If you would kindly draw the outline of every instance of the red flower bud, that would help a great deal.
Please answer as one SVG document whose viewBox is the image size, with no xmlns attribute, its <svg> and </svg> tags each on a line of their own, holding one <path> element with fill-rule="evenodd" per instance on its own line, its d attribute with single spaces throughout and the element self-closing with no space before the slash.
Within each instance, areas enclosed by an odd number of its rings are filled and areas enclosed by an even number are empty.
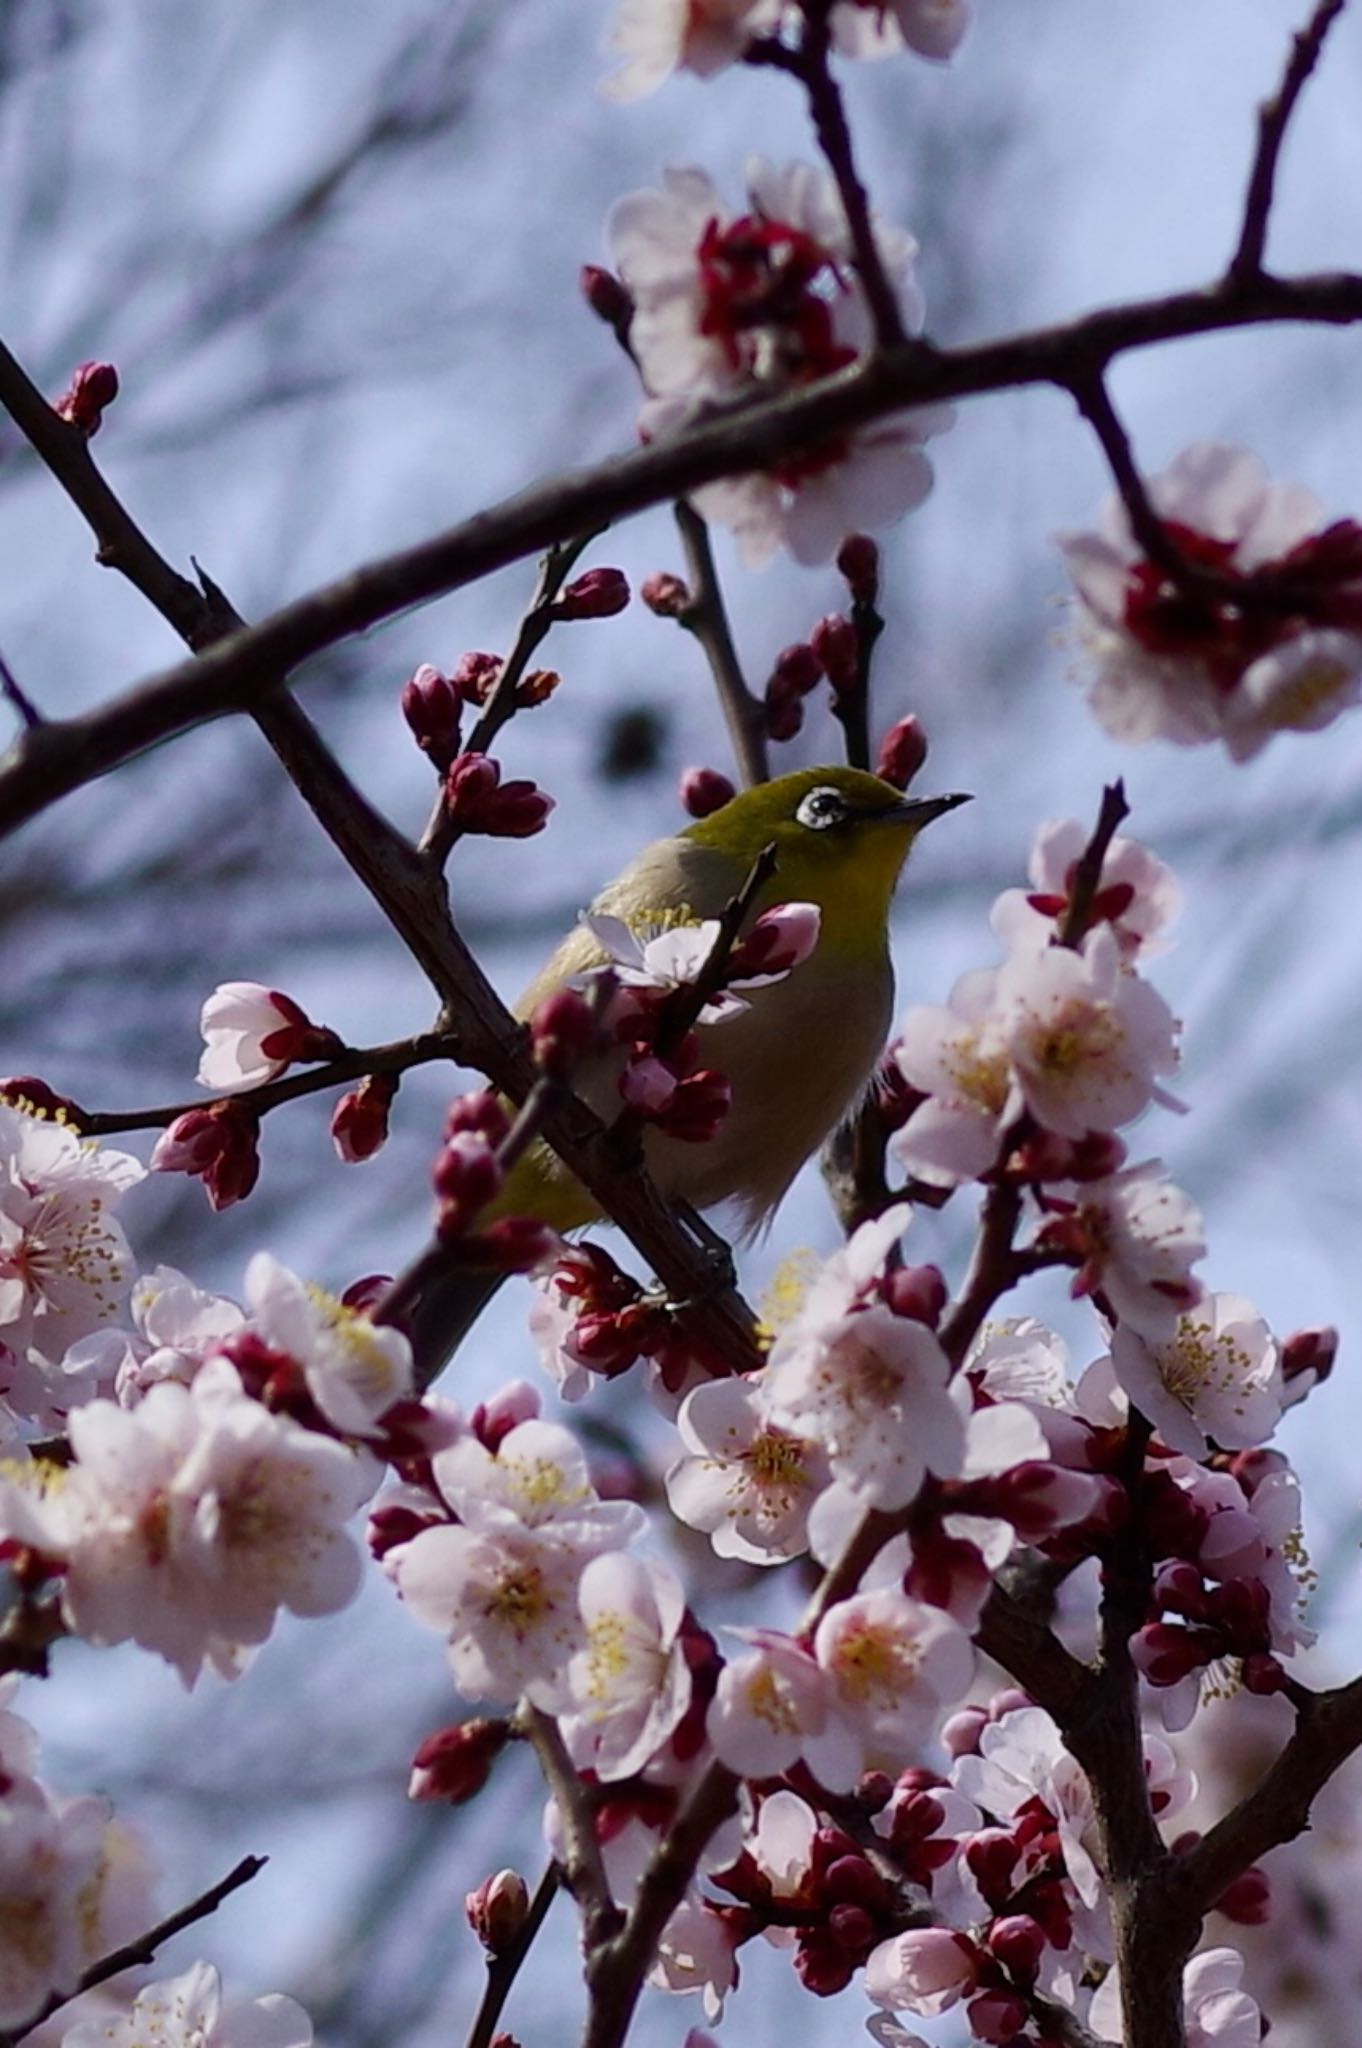
<svg viewBox="0 0 1362 2048">
<path fill-rule="evenodd" d="M 847 582 L 853 600 L 860 604 L 873 604 L 878 591 L 880 556 L 878 545 L 869 535 L 857 533 L 846 536 L 837 552 L 836 563 L 839 572 Z"/>
<path fill-rule="evenodd" d="M 582 294 L 591 311 L 615 332 L 622 344 L 626 344 L 634 310 L 632 296 L 619 278 L 607 269 L 593 265 L 584 265 L 578 275 Z"/>
<path fill-rule="evenodd" d="M 543 829 L 555 801 L 529 780 L 514 780 L 501 785 L 499 762 L 477 752 L 458 755 L 446 774 L 444 789 L 447 816 L 459 832 L 516 838 L 532 836 Z"/>
<path fill-rule="evenodd" d="M 672 572 L 654 572 L 641 584 L 640 595 L 645 606 L 657 616 L 675 619 L 682 617 L 689 609 L 693 601 L 691 591 L 684 581 Z"/>
<path fill-rule="evenodd" d="M 465 1894 L 465 1911 L 471 1928 L 491 1958 L 502 1955 L 514 1942 L 524 1928 L 529 1912 L 529 1892 L 524 1880 L 515 1870 L 504 1869 L 486 1879 L 476 1890 Z"/>
<path fill-rule="evenodd" d="M 623 611 L 630 602 L 630 586 L 623 572 L 615 567 L 597 567 L 585 572 L 568 584 L 552 607 L 552 617 L 563 622 L 612 617 Z"/>
<path fill-rule="evenodd" d="M 455 1099 L 446 1114 L 443 1136 L 448 1141 L 461 1132 L 472 1132 L 483 1136 L 491 1147 L 499 1146 L 509 1134 L 510 1120 L 505 1107 L 500 1098 L 490 1090 L 482 1089 L 469 1092 Z"/>
<path fill-rule="evenodd" d="M 561 1239 L 550 1226 L 531 1216 L 510 1216 L 501 1218 L 479 1230 L 473 1238 L 466 1240 L 469 1255 L 481 1266 L 490 1266 L 499 1271 L 521 1273 L 536 1271 L 547 1264 L 561 1248 Z"/>
<path fill-rule="evenodd" d="M 493 1150 L 481 1133 L 459 1132 L 449 1139 L 436 1159 L 433 1178 L 439 1209 L 437 1232 L 443 1238 L 457 1237 L 466 1232 L 502 1185 L 503 1173 Z"/>
<path fill-rule="evenodd" d="M 483 651 L 468 651 L 461 656 L 453 672 L 451 680 L 464 702 L 481 706 L 486 703 L 500 678 L 504 665 L 502 657 Z"/>
<path fill-rule="evenodd" d="M 710 815 L 731 800 L 736 793 L 733 783 L 718 771 L 705 767 L 696 767 L 684 771 L 680 781 L 679 790 L 682 805 L 690 816 L 697 819 Z"/>
<path fill-rule="evenodd" d="M 186 1111 L 166 1128 L 154 1147 L 149 1164 L 152 1171 L 179 1171 L 201 1178 L 212 1207 L 219 1212 L 245 1198 L 255 1186 L 259 1171 L 259 1120 L 242 1105 L 229 1100 Z"/>
<path fill-rule="evenodd" d="M 1157 1622 L 1145 1626 L 1132 1638 L 1130 1647 L 1132 1660 L 1151 1686 L 1164 1687 L 1178 1684 L 1192 1672 L 1211 1662 L 1220 1651 L 1221 1639 L 1212 1631 Z"/>
<path fill-rule="evenodd" d="M 679 1082 L 669 1107 L 655 1118 L 660 1129 L 670 1136 L 689 1143 L 705 1143 L 712 1139 L 732 1106 L 732 1086 L 724 1074 L 703 1068 Z"/>
<path fill-rule="evenodd" d="M 366 1076 L 356 1088 L 343 1095 L 337 1103 L 331 1119 L 330 1132 L 339 1157 L 346 1163 L 357 1163 L 371 1158 L 387 1140 L 389 1125 L 389 1112 L 399 1085 L 397 1074 L 381 1074 Z"/>
<path fill-rule="evenodd" d="M 444 772 L 458 753 L 462 696 L 458 685 L 430 664 L 422 664 L 403 688 L 401 695 L 402 714 L 419 747 L 430 759 L 438 771 Z"/>
<path fill-rule="evenodd" d="M 774 681 L 768 687 L 765 699 L 765 723 L 768 736 L 774 741 L 783 742 L 793 739 L 801 730 L 804 720 L 804 708 L 799 694 L 781 690 Z"/>
<path fill-rule="evenodd" d="M 1288 1383 L 1306 1374 L 1312 1374 L 1316 1384 L 1329 1376 L 1335 1363 L 1339 1342 L 1339 1332 L 1333 1325 L 1298 1330 L 1284 1340 L 1281 1352 L 1281 1365 L 1283 1376 Z M 0 1084 L 0 1090 L 7 1088 L 12 1084 Z"/>
<path fill-rule="evenodd" d="M 809 636 L 810 644 L 820 662 L 835 693 L 841 693 L 853 687 L 857 681 L 860 655 L 859 638 L 855 627 L 849 619 L 837 614 L 829 614 L 817 622 Z"/>
<path fill-rule="evenodd" d="M 978 1753 L 982 1732 L 990 1723 L 990 1717 L 986 1709 L 976 1706 L 966 1706 L 947 1718 L 941 1729 L 941 1740 L 952 1757 Z"/>
<path fill-rule="evenodd" d="M 859 1958 L 881 1937 L 877 1920 L 861 1906 L 851 1903 L 835 1905 L 828 1915 L 828 1930 L 838 1947 Z"/>
<path fill-rule="evenodd" d="M 924 729 L 915 715 L 909 715 L 900 720 L 886 732 L 881 740 L 874 772 L 901 790 L 908 788 L 925 763 L 928 752 L 928 742 Z"/>
<path fill-rule="evenodd" d="M 1268 1696 L 1283 1690 L 1287 1682 L 1287 1675 L 1276 1658 L 1268 1653 L 1256 1653 L 1243 1658 L 1240 1670 L 1241 1679 L 1246 1690 L 1258 1696 Z"/>
<path fill-rule="evenodd" d="M 894 1314 L 921 1322 L 936 1329 L 949 1297 L 944 1277 L 935 1265 L 925 1264 L 897 1269 L 887 1274 L 882 1281 L 880 1291 L 882 1299 Z"/>
<path fill-rule="evenodd" d="M 459 1805 L 475 1795 L 486 1783 L 494 1763 L 510 1736 L 510 1724 L 507 1720 L 479 1717 L 439 1730 L 421 1743 L 414 1757 L 407 1795 L 413 1799 L 443 1799 Z"/>
<path fill-rule="evenodd" d="M 562 678 L 557 670 L 541 668 L 530 671 L 522 677 L 515 690 L 515 702 L 520 709 L 532 709 L 546 702 L 561 685 Z"/>
<path fill-rule="evenodd" d="M 1267 1873 L 1259 1866 L 1251 1865 L 1239 1875 L 1214 1903 L 1214 1909 L 1238 1924 L 1249 1926 L 1263 1925 L 1270 1919 L 1272 1906 L 1271 1883 Z"/>
<path fill-rule="evenodd" d="M 1002 2048 L 1014 2041 L 1024 2028 L 1029 2016 L 1028 2005 L 1022 1997 L 1010 1991 L 989 1990 L 972 2000 L 965 2009 L 971 2030 L 977 2040 Z"/>
<path fill-rule="evenodd" d="M 563 989 L 555 992 L 538 1005 L 530 1021 L 531 1042 L 534 1058 L 543 1072 L 556 1078 L 566 1078 L 582 1058 L 592 1051 L 602 1037 L 602 1028 L 591 1004 L 577 990 Z"/>
<path fill-rule="evenodd" d="M 102 421 L 103 410 L 116 399 L 119 389 L 118 373 L 112 364 L 89 360 L 78 367 L 66 392 L 56 402 L 54 410 L 88 439 L 98 431 Z"/>
<path fill-rule="evenodd" d="M 1028 1986 L 1034 1982 L 1047 1945 L 1045 1932 L 1030 1915 L 1018 1913 L 994 1920 L 986 1936 L 987 1946 L 996 1958 L 1006 1967 L 1017 1982 Z"/>
<path fill-rule="evenodd" d="M 810 643 L 794 643 L 783 650 L 776 658 L 768 685 L 768 694 L 773 693 L 781 696 L 808 695 L 824 677 L 824 664 Z"/>
</svg>

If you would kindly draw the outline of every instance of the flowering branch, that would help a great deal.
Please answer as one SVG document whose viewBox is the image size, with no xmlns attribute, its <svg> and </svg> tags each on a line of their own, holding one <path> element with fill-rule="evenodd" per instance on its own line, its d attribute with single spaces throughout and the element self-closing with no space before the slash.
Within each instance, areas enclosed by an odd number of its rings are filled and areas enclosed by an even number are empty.
<svg viewBox="0 0 1362 2048">
<path fill-rule="evenodd" d="M 1318 0 L 1310 20 L 1293 38 L 1291 52 L 1278 92 L 1259 108 L 1259 136 L 1249 182 L 1240 239 L 1228 271 L 1231 280 L 1261 275 L 1278 165 L 1287 130 L 1301 93 L 1319 61 L 1328 33 L 1345 8 L 1348 0 Z"/>
<path fill-rule="evenodd" d="M 683 499 L 674 508 L 690 574 L 691 597 L 678 619 L 703 649 L 715 681 L 720 704 L 744 785 L 750 786 L 770 778 L 766 724 L 763 703 L 748 688 L 735 647 L 714 562 L 707 522 Z"/>
<path fill-rule="evenodd" d="M 213 1914 L 231 1894 L 252 1880 L 265 1867 L 268 1858 L 248 1854 L 225 1877 L 186 1906 L 166 1918 L 142 1936 L 114 1950 L 86 1968 L 71 1993 L 53 1994 L 23 2027 L 0 2034 L 0 2048 L 12 2048 L 71 2000 L 120 1975 L 129 1968 L 151 1964 L 159 1948 L 180 1932 Z"/>
</svg>

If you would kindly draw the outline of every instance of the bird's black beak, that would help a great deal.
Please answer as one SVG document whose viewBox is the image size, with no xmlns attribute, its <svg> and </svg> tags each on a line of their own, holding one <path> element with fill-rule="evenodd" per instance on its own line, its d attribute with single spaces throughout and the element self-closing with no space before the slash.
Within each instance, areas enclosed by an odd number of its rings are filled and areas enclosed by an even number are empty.
<svg viewBox="0 0 1362 2048">
<path fill-rule="evenodd" d="M 912 824 L 919 830 L 943 815 L 972 800 L 972 796 L 966 793 L 953 793 L 935 797 L 906 797 L 875 815 L 877 821 L 897 825 Z"/>
</svg>

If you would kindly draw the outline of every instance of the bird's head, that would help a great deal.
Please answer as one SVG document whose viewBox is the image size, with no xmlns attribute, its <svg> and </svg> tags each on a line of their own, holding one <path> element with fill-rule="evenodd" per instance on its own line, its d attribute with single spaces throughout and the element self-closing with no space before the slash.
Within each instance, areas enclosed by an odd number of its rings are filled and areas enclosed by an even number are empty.
<svg viewBox="0 0 1362 2048">
<path fill-rule="evenodd" d="M 936 818 L 970 799 L 959 794 L 925 798 L 909 796 L 870 772 L 837 766 L 804 769 L 743 791 L 715 812 L 686 829 L 685 837 L 730 856 L 739 870 L 748 871 L 767 845 L 776 846 L 777 870 L 761 901 L 799 900 L 817 902 L 824 914 L 824 941 L 868 935 L 879 942 L 898 875 L 918 833 Z"/>
</svg>

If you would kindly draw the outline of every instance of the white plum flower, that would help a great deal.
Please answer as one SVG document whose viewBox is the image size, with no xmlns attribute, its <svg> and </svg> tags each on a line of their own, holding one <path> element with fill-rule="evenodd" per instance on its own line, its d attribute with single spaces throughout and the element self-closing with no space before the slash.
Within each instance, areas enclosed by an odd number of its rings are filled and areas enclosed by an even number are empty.
<svg viewBox="0 0 1362 2048">
<path fill-rule="evenodd" d="M 1233 1294 L 1214 1294 L 1178 1318 L 1170 1333 L 1149 1338 L 1122 1324 L 1113 1334 L 1111 1354 L 1116 1376 L 1131 1402 L 1153 1425 L 1168 1446 L 1196 1460 L 1206 1457 L 1211 1440 L 1232 1451 L 1264 1443 L 1274 1430 L 1282 1412 L 1283 1390 L 1278 1346 L 1251 1301 Z"/>
<path fill-rule="evenodd" d="M 753 1649 L 724 1664 L 707 1716 L 706 1729 L 716 1757 L 737 1775 L 763 1779 L 784 1772 L 801 1760 L 829 1791 L 849 1792 L 861 1768 L 862 1745 L 838 1713 L 832 1682 L 815 1657 L 790 1638 L 769 1630 L 733 1631 L 753 1643 Z"/>
<path fill-rule="evenodd" d="M 1187 2048 L 1258 2048 L 1263 2036 L 1263 2020 L 1258 2005 L 1241 1986 L 1246 1958 L 1237 1950 L 1224 1947 L 1204 1950 L 1190 1959 L 1183 1970 L 1184 2023 Z M 1088 2027 L 1100 2042 L 1119 2044 L 1124 2041 L 1118 1974 L 1113 1968 L 1093 1996 L 1088 2017 Z"/>
<path fill-rule="evenodd" d="M 70 1995 L 89 1956 L 85 1951 L 81 1916 L 82 1896 L 97 1883 L 109 1820 L 107 1803 L 95 1798 L 60 1800 L 34 1779 L 19 1776 L 7 1783 L 0 1804 L 0 2027 L 21 2030 L 36 2017 L 49 1994 Z"/>
<path fill-rule="evenodd" d="M 83 1140 L 66 1124 L 0 1102 L 0 1341 L 23 1363 L 32 1355 L 37 1370 L 56 1365 L 74 1342 L 111 1323 L 122 1309 L 132 1272 L 132 1258 L 124 1233 L 112 1213 L 122 1195 L 144 1178 L 145 1170 L 133 1156 Z M 62 1390 L 58 1373 L 49 1399 L 55 1401 Z M 51 1425 L 53 1416 L 34 1414 L 34 1418 Z"/>
<path fill-rule="evenodd" d="M 458 1689 L 468 1698 L 509 1702 L 524 1694 L 549 1712 L 570 1705 L 566 1676 L 569 1660 L 584 1647 L 586 1637 L 577 1599 L 581 1574 L 595 1550 L 571 1540 L 563 1528 L 550 1523 L 541 1532 L 516 1525 L 487 1530 L 442 1526 L 421 1531 L 397 1554 L 395 1570 L 401 1597 L 418 1619 L 446 1636 L 448 1661 Z"/>
<path fill-rule="evenodd" d="M 674 1993 L 699 1993 L 705 2018 L 713 2023 L 722 2016 L 726 1995 L 737 1980 L 736 1936 L 721 1914 L 692 1889 L 672 1914 L 662 1932 L 647 1979 L 651 1986 Z"/>
<path fill-rule="evenodd" d="M 1091 1909 L 1102 1891 L 1096 1858 L 1096 1826 L 1091 1787 L 1082 1766 L 1069 1754 L 1051 1717 L 1038 1707 L 1013 1709 L 981 1730 L 978 1753 L 957 1758 L 951 1777 L 956 1790 L 1002 1822 L 1037 1800 L 1055 1822 L 1066 1871 L 1079 1899 Z"/>
<path fill-rule="evenodd" d="M 666 994 L 693 984 L 707 966 L 722 930 L 719 919 L 671 924 L 657 931 L 642 925 L 636 930 L 621 917 L 598 912 L 586 915 L 585 924 L 605 952 L 621 990 L 648 990 Z M 696 1022 L 708 1025 L 740 1014 L 749 1008 L 740 991 L 772 985 L 811 954 L 818 937 L 820 914 L 815 905 L 792 904 L 779 907 L 787 930 L 798 933 L 786 949 L 784 961 L 771 972 L 742 972 L 739 951 L 733 957 L 734 975 L 700 1009 Z M 601 971 L 592 968 L 585 979 Z M 606 1022 L 612 1022 L 611 1010 L 607 1010 Z M 620 1007 L 619 997 L 611 1009 Z"/>
<path fill-rule="evenodd" d="M 896 1772 L 915 1761 L 920 1747 L 929 1739 L 944 1708 L 957 1702 L 966 1692 L 974 1671 L 974 1649 L 966 1632 L 942 1610 L 914 1600 L 892 1586 L 862 1592 L 833 1605 L 819 1622 L 813 1644 L 815 1659 L 832 1682 L 835 1711 L 862 1744 L 862 1767 Z"/>
<path fill-rule="evenodd" d="M 684 1593 L 674 1573 L 662 1564 L 613 1551 L 589 1560 L 579 1584 L 579 1605 L 586 1632 L 585 1647 L 571 1659 L 567 1678 L 573 1704 L 560 1723 L 568 1750 L 579 1769 L 591 1768 L 605 1782 L 637 1775 L 674 1731 L 691 1701 L 691 1676 L 679 1635 L 685 1609 Z"/>
<path fill-rule="evenodd" d="M 831 1479 L 827 1454 L 814 1436 L 800 1434 L 768 1418 L 761 1383 L 738 1377 L 704 1382 L 685 1397 L 676 1424 L 686 1453 L 666 1473 L 667 1501 L 680 1521 L 710 1534 L 716 1554 L 759 1564 L 774 1564 L 798 1555 L 807 1548 L 808 1510 Z"/>
<path fill-rule="evenodd" d="M 234 1367 L 220 1357 L 203 1366 L 190 1387 L 162 1381 L 131 1412 L 100 1400 L 73 1412 L 69 1426 L 75 1459 L 61 1492 L 68 1564 L 62 1600 L 71 1630 L 101 1644 L 133 1640 L 164 1655 L 191 1687 L 205 1661 L 232 1677 L 269 1635 L 280 1607 L 305 1617 L 334 1612 L 353 1598 L 363 1573 L 359 1551 L 342 1526 L 373 1489 L 374 1467 L 334 1440 L 309 1431 L 246 1396 Z"/>
<path fill-rule="evenodd" d="M 988 1171 L 994 1164 L 1002 1134 L 1020 1106 L 997 998 L 997 970 L 973 970 L 956 981 L 947 1006 L 916 1005 L 906 1013 L 892 1056 L 907 1083 L 927 1096 L 890 1141 L 893 1155 L 911 1173 L 930 1184 L 950 1187 Z"/>
<path fill-rule="evenodd" d="M 1136 1117 L 1154 1098 L 1169 1102 L 1157 1079 L 1177 1068 L 1177 1025 L 1159 993 L 1121 965 L 1119 947 L 1108 926 L 1090 932 L 1080 951 L 1061 946 L 1011 957 L 998 972 L 995 999 L 1000 1020 L 1000 1036 L 1027 1108 L 1041 1125 L 1066 1137 L 1081 1138 L 1089 1131 L 1110 1131 Z"/>
<path fill-rule="evenodd" d="M 204 1002 L 199 1023 L 205 1046 L 196 1078 L 221 1096 L 275 1079 L 294 1061 L 328 1058 L 343 1048 L 334 1032 L 315 1026 L 292 997 L 252 981 L 233 981 L 220 984 Z"/>
<path fill-rule="evenodd" d="M 606 81 L 606 91 L 621 101 L 643 96 L 657 88 L 675 70 L 686 70 L 701 78 L 710 78 L 740 59 L 754 37 L 778 29 L 786 0 L 621 0 L 606 49 L 621 59 L 619 67 Z"/>
<path fill-rule="evenodd" d="M 395 1328 L 380 1325 L 324 1290 L 304 1282 L 266 1251 L 252 1257 L 245 1274 L 245 1290 L 251 1312 L 250 1329 L 270 1346 L 290 1354 L 301 1370 L 308 1389 L 319 1410 L 339 1431 L 356 1436 L 372 1435 L 383 1413 L 412 1392 L 412 1354 L 409 1339 Z"/>
<path fill-rule="evenodd" d="M 646 1514 L 635 1502 L 601 1500 L 591 1482 L 583 1452 L 570 1431 L 532 1415 L 507 1431 L 493 1454 L 472 1434 L 464 1435 L 432 1459 L 432 1472 L 442 1495 L 467 1526 L 492 1532 L 515 1527 L 544 1532 L 561 1527 L 568 1542 L 579 1544 L 587 1553 L 622 1548 L 646 1528 Z"/>
<path fill-rule="evenodd" d="M 1351 520 L 1326 524 L 1318 499 L 1300 486 L 1271 483 L 1256 455 L 1225 443 L 1201 442 L 1184 449 L 1165 472 L 1147 481 L 1150 501 L 1184 560 L 1223 579 L 1222 590 L 1191 590 L 1143 556 L 1119 497 L 1107 500 L 1097 530 L 1062 534 L 1057 540 L 1077 592 L 1079 636 L 1094 667 L 1089 699 L 1101 723 L 1117 738 L 1139 743 L 1158 736 L 1186 746 L 1222 739 L 1235 760 L 1249 759 L 1279 730 L 1319 730 L 1362 695 L 1362 531 Z M 1293 592 L 1293 602 L 1273 601 L 1273 586 Z"/>
<path fill-rule="evenodd" d="M 1066 1208 L 1042 1230 L 1041 1239 L 1071 1246 L 1083 1259 L 1075 1283 L 1075 1292 L 1102 1292 L 1121 1324 L 1153 1337 L 1167 1336 L 1178 1315 L 1197 1307 L 1205 1290 L 1191 1269 L 1206 1251 L 1202 1216 L 1190 1197 L 1172 1183 L 1161 1160 L 1151 1160 L 1055 1193 Z"/>
<path fill-rule="evenodd" d="M 761 1799 L 756 1824 L 746 1837 L 743 1845 L 776 1899 L 795 1898 L 812 1872 L 814 1844 L 819 1824 L 814 1810 L 794 1792 L 784 1787 Z"/>
<path fill-rule="evenodd" d="M 126 2015 L 103 2015 L 80 2023 L 63 2034 L 60 2048 L 309 2048 L 315 2036 L 308 2014 L 292 1999 L 277 1993 L 253 2000 L 224 2000 L 218 1970 L 208 1963 L 196 1962 L 178 1976 L 142 1987 Z"/>
<path fill-rule="evenodd" d="M 1109 843 L 1090 908 L 1090 919 L 1110 924 L 1127 963 L 1164 950 L 1163 932 L 1177 915 L 1182 894 L 1172 870 L 1137 841 L 1116 835 Z M 990 917 L 992 928 L 1008 951 L 1050 944 L 1069 908 L 1077 867 L 1088 841 L 1089 829 L 1075 819 L 1046 821 L 1036 831 L 1028 866 L 1030 890 L 1008 889 L 996 899 Z"/>
<path fill-rule="evenodd" d="M 889 2011 L 907 2010 L 923 2017 L 936 2017 L 952 2008 L 978 1984 L 979 1952 L 968 1938 L 947 1927 L 925 1927 L 906 1930 L 879 1944 L 866 1959 L 865 1992 L 874 2003 Z"/>
<path fill-rule="evenodd" d="M 187 1385 L 207 1357 L 212 1356 L 245 1325 L 245 1312 L 231 1298 L 210 1294 L 173 1268 L 159 1267 L 141 1275 L 132 1285 L 130 1301 L 134 1331 L 103 1330 L 73 1345 L 62 1362 L 63 1373 L 90 1372 L 101 1391 L 110 1385 L 121 1406 L 134 1406 L 151 1386 L 169 1378 Z"/>
</svg>

